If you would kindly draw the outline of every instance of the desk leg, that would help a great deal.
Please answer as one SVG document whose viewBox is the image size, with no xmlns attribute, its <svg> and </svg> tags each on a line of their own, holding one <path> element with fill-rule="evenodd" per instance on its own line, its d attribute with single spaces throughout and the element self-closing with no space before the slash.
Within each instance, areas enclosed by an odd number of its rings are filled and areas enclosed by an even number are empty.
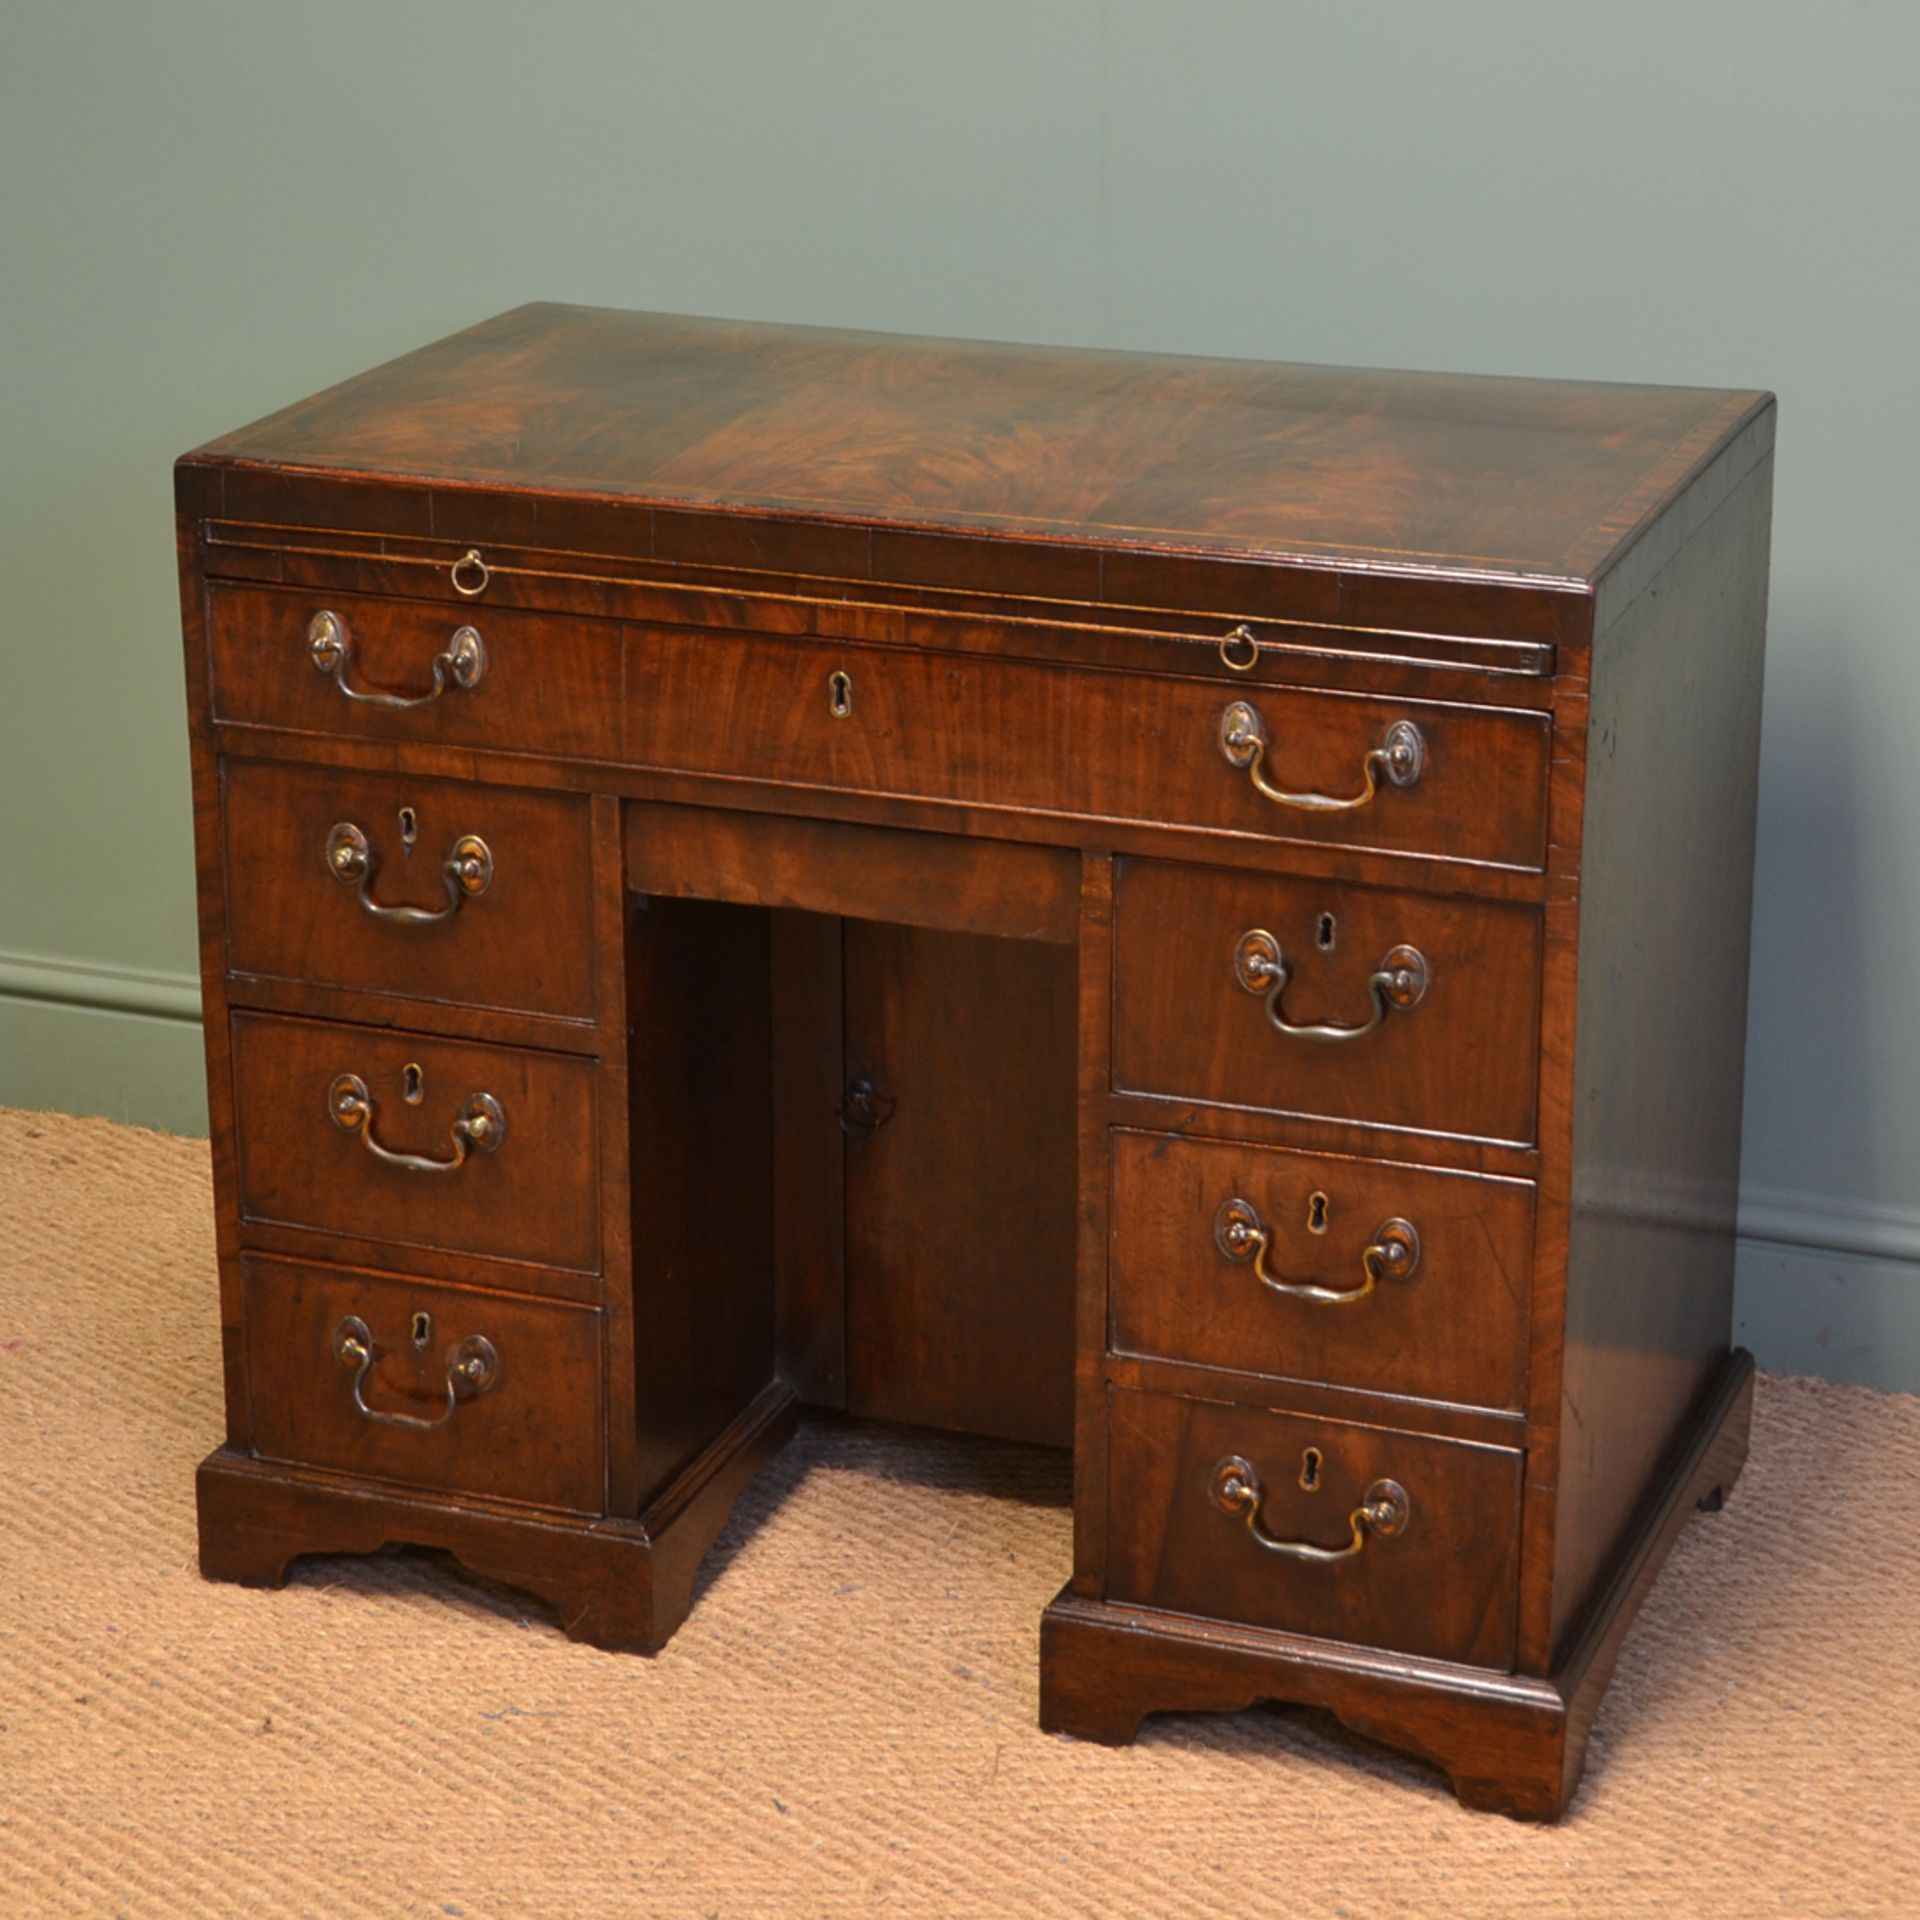
<svg viewBox="0 0 1920 1920">
<path fill-rule="evenodd" d="M 281 1586 L 294 1559 L 314 1554 L 365 1554 L 392 1543 L 446 1550 L 470 1570 L 535 1595 L 552 1607 L 566 1636 L 614 1651 L 657 1653 L 687 1616 L 700 1563 L 724 1527 L 737 1496 L 793 1432 L 792 1394 L 776 1385 L 759 1397 L 638 1520 L 526 1514 L 469 1505 L 268 1463 L 224 1447 L 202 1463 L 197 1481 L 201 1570 L 205 1577 L 259 1587 Z"/>
<path fill-rule="evenodd" d="M 1309 1705 L 1330 1711 L 1353 1730 L 1443 1768 L 1464 1806 L 1531 1819 L 1557 1819 L 1579 1784 L 1590 1728 L 1626 1633 L 1681 1528 L 1698 1509 L 1716 1506 L 1734 1484 L 1746 1455 L 1755 1377 L 1751 1355 L 1736 1349 L 1679 1443 L 1664 1478 L 1550 1678 L 1479 1669 L 1084 1597 L 1069 1587 L 1048 1607 L 1042 1621 L 1041 1725 L 1111 1745 L 1131 1742 L 1147 1715 L 1161 1711 L 1231 1711 L 1269 1700 Z"/>
</svg>

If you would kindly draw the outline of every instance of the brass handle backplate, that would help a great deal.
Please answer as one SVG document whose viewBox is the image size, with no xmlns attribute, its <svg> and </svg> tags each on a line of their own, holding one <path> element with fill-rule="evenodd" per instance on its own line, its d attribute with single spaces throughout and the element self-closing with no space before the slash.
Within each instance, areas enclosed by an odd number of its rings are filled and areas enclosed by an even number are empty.
<svg viewBox="0 0 1920 1920">
<path fill-rule="evenodd" d="M 428 692 L 412 697 L 353 687 L 347 679 L 353 644 L 344 618 L 327 609 L 315 614 L 307 630 L 309 657 L 317 670 L 332 679 L 343 695 L 354 702 L 389 710 L 409 710 L 425 706 L 439 699 L 450 686 L 469 691 L 479 686 L 486 672 L 487 652 L 478 630 L 468 624 L 457 629 L 444 649 L 431 661 L 432 685 Z"/>
<path fill-rule="evenodd" d="M 1390 1009 L 1409 1010 L 1419 1004 L 1431 982 L 1431 971 L 1422 953 L 1408 945 L 1392 947 L 1367 982 L 1373 1008 L 1367 1020 L 1357 1025 L 1295 1022 L 1286 1018 L 1282 1001 L 1292 970 L 1275 935 L 1258 927 L 1243 933 L 1234 953 L 1235 978 L 1245 991 L 1263 998 L 1268 1020 L 1277 1031 L 1296 1039 L 1331 1042 L 1355 1040 L 1377 1028 Z"/>
<path fill-rule="evenodd" d="M 462 835 L 453 842 L 441 871 L 447 899 L 445 907 L 433 908 L 383 904 L 372 898 L 371 889 L 379 861 L 364 829 L 352 822 L 339 822 L 330 830 L 325 847 L 327 869 L 345 884 L 357 883 L 359 904 L 370 916 L 394 924 L 433 924 L 453 917 L 465 900 L 486 892 L 494 877 L 494 860 L 488 845 L 476 835 Z"/>
<path fill-rule="evenodd" d="M 1343 1289 L 1276 1277 L 1268 1269 L 1267 1258 L 1271 1243 L 1271 1232 L 1252 1203 L 1238 1196 L 1224 1202 L 1215 1217 L 1214 1238 L 1221 1252 L 1232 1261 L 1252 1261 L 1255 1277 L 1267 1288 L 1279 1294 L 1333 1304 L 1349 1304 L 1370 1296 L 1381 1279 L 1406 1279 L 1419 1265 L 1421 1250 L 1418 1232 L 1409 1221 L 1396 1217 L 1380 1223 L 1361 1255 L 1362 1283 Z"/>
<path fill-rule="evenodd" d="M 489 1092 L 471 1094 L 451 1128 L 453 1154 L 448 1159 L 395 1151 L 381 1144 L 374 1135 L 375 1107 L 364 1080 L 353 1073 L 336 1075 L 327 1092 L 328 1111 L 335 1124 L 348 1133 L 358 1133 L 366 1149 L 378 1160 L 406 1171 L 422 1173 L 450 1173 L 465 1165 L 471 1151 L 490 1153 L 498 1150 L 506 1132 L 506 1117 L 500 1104 Z"/>
<path fill-rule="evenodd" d="M 1367 751 L 1362 762 L 1363 790 L 1350 796 L 1333 796 L 1311 791 L 1290 791 L 1275 784 L 1264 771 L 1270 735 L 1258 710 L 1247 701 L 1233 701 L 1223 709 L 1219 724 L 1220 749 L 1230 765 L 1246 770 L 1255 789 L 1274 804 L 1303 811 L 1334 812 L 1358 809 L 1372 803 L 1382 778 L 1395 787 L 1411 787 L 1419 780 L 1426 764 L 1426 743 L 1418 727 L 1409 719 L 1392 722 L 1379 744 Z M 1230 666 L 1236 664 L 1223 645 L 1222 657 Z"/>
<path fill-rule="evenodd" d="M 364 1397 L 367 1380 L 379 1354 L 366 1321 L 350 1314 L 334 1327 L 329 1343 L 336 1362 L 353 1373 L 352 1394 L 355 1407 L 364 1418 L 376 1424 L 420 1432 L 436 1430 L 452 1418 L 464 1396 L 471 1400 L 497 1386 L 501 1370 L 496 1348 L 482 1335 L 469 1336 L 447 1350 L 445 1369 L 445 1406 L 435 1417 L 427 1418 L 373 1408 Z"/>
<path fill-rule="evenodd" d="M 1363 1502 L 1348 1514 L 1350 1537 L 1345 1544 L 1335 1547 L 1277 1537 L 1268 1530 L 1262 1516 L 1264 1490 L 1255 1469 L 1244 1457 L 1230 1456 L 1219 1460 L 1210 1474 L 1209 1496 L 1223 1512 L 1241 1519 L 1255 1542 L 1263 1549 L 1286 1557 L 1321 1563 L 1339 1561 L 1359 1555 L 1370 1537 L 1391 1538 L 1403 1532 L 1410 1520 L 1411 1502 L 1403 1487 L 1391 1479 L 1378 1479 L 1368 1488 Z"/>
</svg>

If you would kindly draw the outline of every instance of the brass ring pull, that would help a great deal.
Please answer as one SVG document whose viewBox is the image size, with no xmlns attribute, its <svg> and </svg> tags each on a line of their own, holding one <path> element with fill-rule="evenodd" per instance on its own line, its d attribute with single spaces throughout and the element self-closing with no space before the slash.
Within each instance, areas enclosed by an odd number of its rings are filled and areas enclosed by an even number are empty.
<svg viewBox="0 0 1920 1920">
<path fill-rule="evenodd" d="M 334 1328 L 329 1342 L 338 1364 L 354 1373 L 352 1396 L 357 1411 L 370 1422 L 417 1432 L 433 1431 L 446 1424 L 459 1407 L 463 1389 L 467 1398 L 476 1398 L 497 1386 L 501 1369 L 496 1350 L 484 1336 L 471 1335 L 448 1350 L 445 1369 L 446 1403 L 441 1413 L 429 1418 L 384 1411 L 368 1405 L 364 1388 L 378 1355 L 368 1324 L 358 1316 L 347 1316 Z"/>
<path fill-rule="evenodd" d="M 1209 1490 L 1213 1503 L 1224 1512 L 1241 1518 L 1254 1541 L 1267 1551 L 1293 1558 L 1320 1563 L 1340 1561 L 1359 1555 L 1370 1535 L 1389 1539 L 1404 1531 L 1410 1518 L 1410 1500 L 1404 1489 L 1395 1481 L 1379 1478 L 1368 1488 L 1363 1502 L 1349 1513 L 1350 1538 L 1344 1546 L 1326 1547 L 1310 1542 L 1279 1538 L 1268 1531 L 1260 1514 L 1265 1495 L 1258 1475 L 1246 1458 L 1231 1456 L 1221 1459 L 1213 1469 Z"/>
<path fill-rule="evenodd" d="M 1223 636 L 1219 644 L 1219 653 L 1223 664 L 1233 671 L 1243 673 L 1249 671 L 1258 663 L 1259 651 L 1257 640 L 1251 630 L 1243 622 Z"/>
<path fill-rule="evenodd" d="M 358 903 L 371 917 L 391 923 L 416 925 L 443 922 L 454 915 L 466 899 L 485 893 L 494 877 L 493 858 L 487 844 L 476 835 L 464 835 L 455 840 L 441 869 L 448 904 L 437 909 L 383 904 L 372 898 L 371 889 L 379 860 L 363 829 L 353 822 L 339 822 L 331 829 L 324 849 L 328 870 L 345 884 L 358 883 Z"/>
<path fill-rule="evenodd" d="M 335 1124 L 345 1132 L 358 1134 L 367 1150 L 378 1160 L 411 1173 L 450 1173 L 465 1165 L 470 1151 L 497 1152 L 506 1131 L 506 1118 L 499 1102 L 487 1092 L 472 1094 L 451 1127 L 452 1157 L 443 1159 L 392 1150 L 382 1145 L 373 1134 L 375 1107 L 364 1081 L 353 1073 L 342 1073 L 333 1080 L 328 1091 L 328 1111 Z"/>
<path fill-rule="evenodd" d="M 356 688 L 346 678 L 353 646 L 344 618 L 327 609 L 314 615 L 307 632 L 309 656 L 318 672 L 330 676 L 343 695 L 354 702 L 396 712 L 424 707 L 439 699 L 450 685 L 470 692 L 483 681 L 487 664 L 486 648 L 478 630 L 469 625 L 458 628 L 444 649 L 432 659 L 432 688 L 422 695 L 408 696 Z"/>
<path fill-rule="evenodd" d="M 1296 1039 L 1333 1042 L 1354 1040 L 1374 1031 L 1390 1009 L 1410 1010 L 1422 1000 L 1432 978 L 1428 964 L 1419 950 L 1405 944 L 1389 950 L 1368 982 L 1373 1011 L 1361 1025 L 1290 1022 L 1281 1003 L 1292 972 L 1277 939 L 1265 929 L 1251 929 L 1242 935 L 1234 956 L 1235 978 L 1245 991 L 1264 998 L 1266 1014 L 1276 1031 Z"/>
<path fill-rule="evenodd" d="M 477 548 L 469 548 L 450 568 L 450 579 L 455 591 L 464 597 L 473 598 L 484 592 L 490 580 L 490 571 Z"/>
<path fill-rule="evenodd" d="M 1418 1266 L 1421 1252 L 1418 1233 L 1409 1221 L 1397 1217 L 1381 1222 L 1361 1256 L 1362 1284 L 1346 1288 L 1331 1288 L 1314 1283 L 1277 1278 L 1268 1270 L 1267 1259 L 1272 1234 L 1251 1202 L 1236 1196 L 1223 1203 L 1216 1216 L 1214 1230 L 1215 1243 L 1229 1261 L 1252 1261 L 1254 1274 L 1264 1287 L 1283 1295 L 1333 1304 L 1350 1304 L 1370 1296 L 1381 1279 L 1408 1279 Z"/>
<path fill-rule="evenodd" d="M 1274 784 L 1263 770 L 1270 737 L 1260 713 L 1246 701 L 1233 701 L 1223 709 L 1218 729 L 1222 754 L 1231 766 L 1246 769 L 1256 790 L 1277 805 L 1314 812 L 1348 811 L 1371 804 L 1382 778 L 1400 788 L 1413 786 L 1424 772 L 1425 739 L 1412 721 L 1398 720 L 1388 728 L 1380 745 L 1369 750 L 1362 762 L 1363 788 L 1358 794 L 1342 797 L 1307 791 L 1289 791 Z"/>
</svg>

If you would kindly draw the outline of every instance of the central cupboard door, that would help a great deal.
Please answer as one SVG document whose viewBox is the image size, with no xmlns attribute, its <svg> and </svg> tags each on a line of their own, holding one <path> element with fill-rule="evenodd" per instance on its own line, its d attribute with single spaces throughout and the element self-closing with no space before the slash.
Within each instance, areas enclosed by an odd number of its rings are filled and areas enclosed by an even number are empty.
<svg viewBox="0 0 1920 1920">
<path fill-rule="evenodd" d="M 845 927 L 845 1258 L 848 1406 L 856 1414 L 1061 1446 L 1072 1440 L 1076 1183 L 1076 953 L 1073 947 L 850 920 Z"/>
</svg>

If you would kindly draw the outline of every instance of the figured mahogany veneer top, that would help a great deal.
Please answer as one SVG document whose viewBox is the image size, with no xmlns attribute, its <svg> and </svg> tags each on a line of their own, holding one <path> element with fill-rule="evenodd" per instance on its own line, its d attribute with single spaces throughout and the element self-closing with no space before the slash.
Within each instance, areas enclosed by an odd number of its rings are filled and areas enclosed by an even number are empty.
<svg viewBox="0 0 1920 1920">
<path fill-rule="evenodd" d="M 1592 583 L 1730 437 L 1770 403 L 1764 393 L 1381 371 L 931 339 L 542 304 L 516 308 L 212 442 L 188 459 L 549 495 L 608 497 L 673 507 L 1312 563 Z"/>
</svg>

